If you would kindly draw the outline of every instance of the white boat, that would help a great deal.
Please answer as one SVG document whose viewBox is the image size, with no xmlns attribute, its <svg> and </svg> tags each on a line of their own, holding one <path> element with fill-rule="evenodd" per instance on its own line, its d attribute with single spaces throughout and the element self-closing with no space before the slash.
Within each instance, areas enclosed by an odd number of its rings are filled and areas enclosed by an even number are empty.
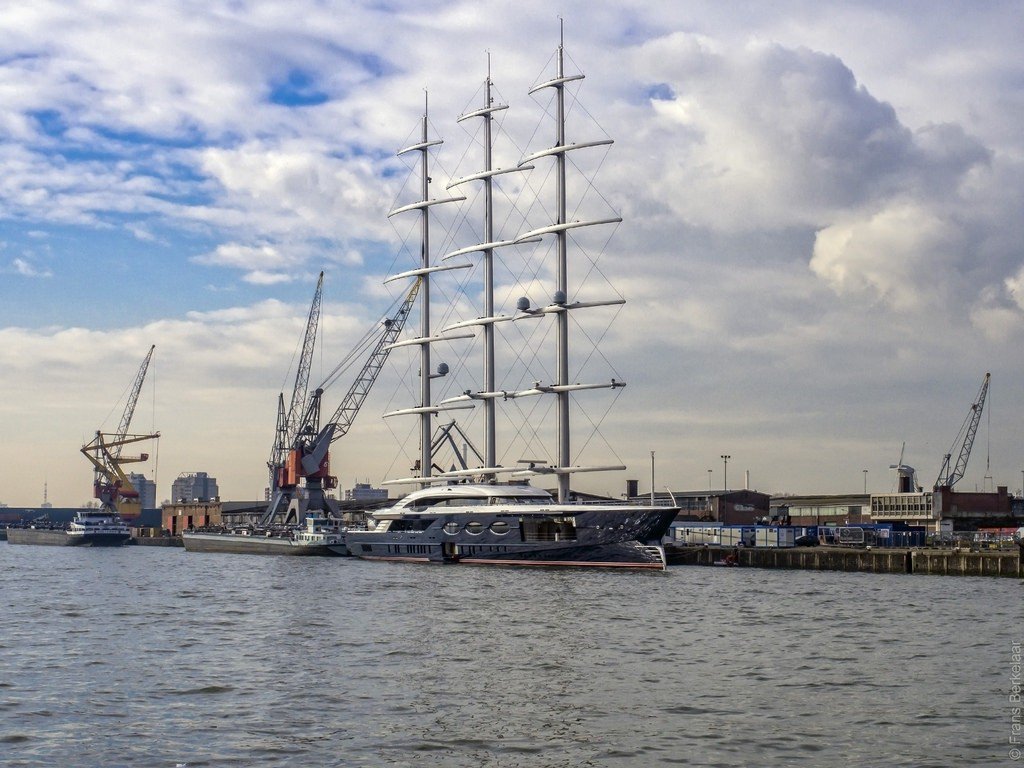
<svg viewBox="0 0 1024 768">
<path fill-rule="evenodd" d="M 130 527 L 115 513 L 108 509 L 79 509 L 70 523 L 66 526 L 55 526 L 49 523 L 38 521 L 21 526 L 8 528 L 8 541 L 13 544 L 28 544 L 62 546 L 120 546 L 131 540 Z"/>
</svg>

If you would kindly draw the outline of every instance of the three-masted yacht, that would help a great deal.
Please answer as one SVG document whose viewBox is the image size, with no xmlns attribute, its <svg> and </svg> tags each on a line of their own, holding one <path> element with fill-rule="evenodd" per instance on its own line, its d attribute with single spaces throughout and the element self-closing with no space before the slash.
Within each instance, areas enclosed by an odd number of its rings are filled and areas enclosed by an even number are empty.
<svg viewBox="0 0 1024 768">
<path fill-rule="evenodd" d="M 679 509 L 616 503 L 579 503 L 571 500 L 570 477 L 575 472 L 626 469 L 622 466 L 581 467 L 570 464 L 570 395 L 577 390 L 624 387 L 623 381 L 584 385 L 569 380 L 569 313 L 580 309 L 624 303 L 622 299 L 569 303 L 568 230 L 619 222 L 619 218 L 569 222 L 566 213 L 566 156 L 569 152 L 609 144 L 611 140 L 568 144 L 565 135 L 565 86 L 584 77 L 564 74 L 564 51 L 559 45 L 556 76 L 530 90 L 555 89 L 555 145 L 532 154 L 510 169 L 492 167 L 492 122 L 494 114 L 508 106 L 493 103 L 490 73 L 484 84 L 484 106 L 461 116 L 458 120 L 483 119 L 484 170 L 452 181 L 448 189 L 471 183 L 483 183 L 484 217 L 482 242 L 444 255 L 440 265 L 430 265 L 429 212 L 433 206 L 466 199 L 462 197 L 429 198 L 428 150 L 442 142 L 429 139 L 427 115 L 423 117 L 421 141 L 399 152 L 420 152 L 421 200 L 391 212 L 418 211 L 421 217 L 421 265 L 390 279 L 414 277 L 423 281 L 420 293 L 420 336 L 398 343 L 420 346 L 420 404 L 385 415 L 414 414 L 420 418 L 419 475 L 402 480 L 422 486 L 389 507 L 372 512 L 366 530 L 348 532 L 346 546 L 352 555 L 367 559 L 472 564 L 623 567 L 664 569 L 666 560 L 660 542 Z M 548 395 L 556 398 L 556 462 L 554 466 L 504 467 L 497 465 L 496 401 Z M 498 390 L 495 378 L 495 326 L 505 322 L 538 319 L 551 315 L 555 323 L 555 381 L 516 391 Z M 533 162 L 551 158 L 555 163 L 555 221 L 507 240 L 495 240 L 492 180 L 502 174 L 529 171 Z M 547 237 L 555 237 L 556 283 L 552 304 L 534 308 L 527 299 L 519 299 L 515 315 L 494 314 L 494 261 L 498 250 Z M 473 407 L 479 403 L 484 410 L 484 466 L 433 474 L 431 417 L 445 410 Z M 430 323 L 430 275 L 438 271 L 472 266 L 460 260 L 473 254 L 482 260 L 484 316 L 450 325 L 434 336 Z M 430 344 L 466 336 L 469 328 L 479 329 L 483 338 L 482 390 L 432 403 Z M 519 478 L 548 474 L 557 478 L 557 496 Z"/>
</svg>

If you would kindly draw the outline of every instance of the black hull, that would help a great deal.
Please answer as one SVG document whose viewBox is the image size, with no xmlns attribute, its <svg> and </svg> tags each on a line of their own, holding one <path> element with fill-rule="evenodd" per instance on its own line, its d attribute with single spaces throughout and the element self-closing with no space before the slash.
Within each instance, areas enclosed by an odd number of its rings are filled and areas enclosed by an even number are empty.
<svg viewBox="0 0 1024 768">
<path fill-rule="evenodd" d="M 444 525 L 455 520 L 452 516 L 435 516 L 428 528 L 421 531 L 349 531 L 347 547 L 352 555 L 363 559 L 442 564 L 663 569 L 665 565 L 663 550 L 642 542 L 659 542 L 674 518 L 677 510 L 669 509 L 662 511 L 629 512 L 583 511 L 577 516 L 580 524 L 573 540 L 524 541 L 526 526 L 520 518 L 518 528 L 513 521 L 507 533 L 500 535 L 492 533 L 489 527 L 496 522 L 509 523 L 509 515 L 474 514 L 472 519 L 486 529 L 481 533 L 470 534 L 465 531 L 452 535 L 444 533 Z"/>
<path fill-rule="evenodd" d="M 67 530 L 54 529 L 8 528 L 8 543 L 17 544 L 55 546 L 103 547 L 119 547 L 124 545 L 130 540 L 130 533 L 97 533 L 85 535 L 72 535 Z"/>
<path fill-rule="evenodd" d="M 544 567 L 574 567 L 664 569 L 665 561 L 634 541 L 617 544 L 577 547 L 560 547 L 547 550 L 527 549 L 521 551 L 493 552 L 477 554 L 445 556 L 440 547 L 435 551 L 425 554 L 403 554 L 399 552 L 365 552 L 356 556 L 369 560 L 445 564 Z"/>
</svg>

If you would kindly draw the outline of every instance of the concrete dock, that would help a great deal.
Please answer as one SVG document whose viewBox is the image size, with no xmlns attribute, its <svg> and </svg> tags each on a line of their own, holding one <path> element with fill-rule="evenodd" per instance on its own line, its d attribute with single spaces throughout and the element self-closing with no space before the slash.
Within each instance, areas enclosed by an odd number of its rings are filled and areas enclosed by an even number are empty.
<svg viewBox="0 0 1024 768">
<path fill-rule="evenodd" d="M 164 547 L 183 547 L 182 537 L 178 536 L 134 536 L 127 544 L 134 545 Z"/>
<path fill-rule="evenodd" d="M 668 565 L 701 565 L 708 566 L 722 563 L 730 555 L 735 556 L 742 567 L 894 573 L 1024 578 L 1021 557 L 1017 551 L 988 551 L 978 552 L 934 549 L 873 549 L 832 547 L 764 548 L 754 547 L 689 546 L 685 547 L 665 547 Z"/>
</svg>

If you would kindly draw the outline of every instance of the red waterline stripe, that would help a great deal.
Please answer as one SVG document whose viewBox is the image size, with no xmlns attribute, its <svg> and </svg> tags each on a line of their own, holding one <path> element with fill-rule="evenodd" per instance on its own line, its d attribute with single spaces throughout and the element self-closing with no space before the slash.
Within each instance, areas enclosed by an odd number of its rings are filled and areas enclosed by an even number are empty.
<svg viewBox="0 0 1024 768">
<path fill-rule="evenodd" d="M 579 561 L 548 561 L 493 559 L 462 558 L 457 562 L 469 564 L 523 565 L 528 566 L 572 566 L 583 567 L 640 568 L 663 569 L 663 565 L 659 563 L 635 563 L 613 562 Z"/>
<path fill-rule="evenodd" d="M 612 562 L 578 561 L 544 561 L 493 559 L 461 558 L 456 563 L 433 560 L 429 558 L 416 557 L 373 556 L 356 556 L 361 559 L 382 561 L 435 563 L 440 565 L 475 564 L 482 564 L 532 566 L 600 567 L 609 568 L 636 568 L 664 570 L 664 566 L 657 563 L 634 563 Z"/>
</svg>

